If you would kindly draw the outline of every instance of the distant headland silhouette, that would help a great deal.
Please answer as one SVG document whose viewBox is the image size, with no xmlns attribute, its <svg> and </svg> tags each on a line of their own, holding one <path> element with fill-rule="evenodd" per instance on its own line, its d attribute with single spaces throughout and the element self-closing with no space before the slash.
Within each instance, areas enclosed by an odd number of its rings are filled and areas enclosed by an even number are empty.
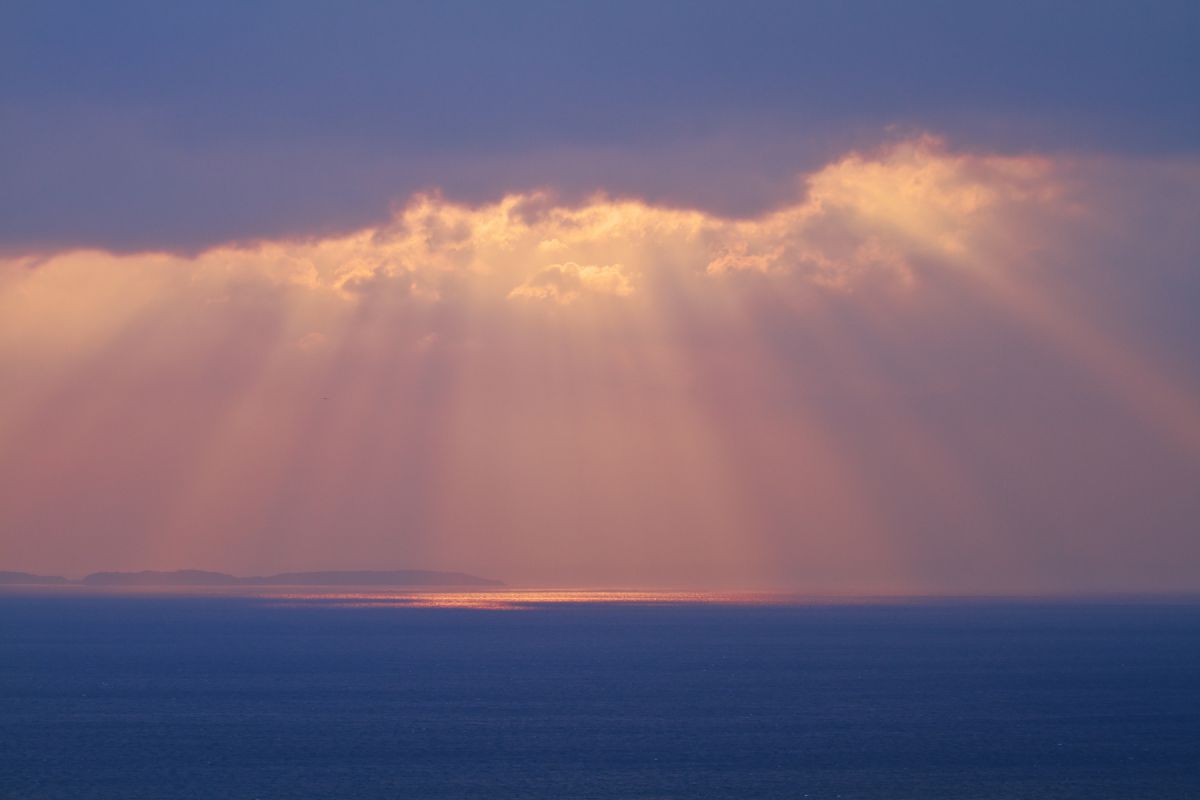
<svg viewBox="0 0 1200 800">
<path fill-rule="evenodd" d="M 282 573 L 268 576 L 240 577 L 220 572 L 187 569 L 175 571 L 97 572 L 78 580 L 13 571 L 0 571 L 0 585 L 74 585 L 97 586 L 390 586 L 423 587 L 504 586 L 503 582 L 464 573 L 420 570 L 364 571 L 318 571 Z"/>
</svg>

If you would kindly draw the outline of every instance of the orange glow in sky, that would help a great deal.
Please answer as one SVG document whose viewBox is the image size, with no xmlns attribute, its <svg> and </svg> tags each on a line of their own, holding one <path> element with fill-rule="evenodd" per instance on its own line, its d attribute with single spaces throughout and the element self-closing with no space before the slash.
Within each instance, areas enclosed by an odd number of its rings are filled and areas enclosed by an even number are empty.
<svg viewBox="0 0 1200 800">
<path fill-rule="evenodd" d="M 193 567 L 242 572 L 419 567 L 472 571 L 526 584 L 733 588 L 896 592 L 1196 585 L 1184 566 L 1197 552 L 1186 525 L 1200 456 L 1200 376 L 1163 344 L 1144 336 L 1106 275 L 1102 240 L 1136 244 L 1145 231 L 1115 229 L 1097 201 L 1131 170 L 1154 193 L 1162 166 L 956 152 L 928 135 L 840 159 L 797 181 L 794 201 L 748 219 L 601 195 L 575 205 L 535 191 L 476 206 L 419 195 L 381 226 L 322 238 L 238 243 L 191 254 L 63 251 L 0 261 L 0 470 L 0 538 L 6 567 L 55 572 Z M 1156 232 L 1190 248 L 1183 207 Z M 1121 502 L 1149 492 L 1159 498 L 1160 516 L 1148 520 Z"/>
</svg>

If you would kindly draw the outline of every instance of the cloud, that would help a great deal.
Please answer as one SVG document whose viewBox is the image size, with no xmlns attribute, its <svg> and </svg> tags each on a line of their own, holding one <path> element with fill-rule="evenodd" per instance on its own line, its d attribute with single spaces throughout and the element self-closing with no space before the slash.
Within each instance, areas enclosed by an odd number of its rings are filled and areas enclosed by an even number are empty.
<svg viewBox="0 0 1200 800">
<path fill-rule="evenodd" d="M 735 225 L 707 269 L 711 273 L 748 269 L 765 273 L 806 273 L 817 283 L 845 288 L 863 276 L 887 274 L 905 284 L 913 280 L 912 259 L 934 257 L 954 259 L 988 245 L 982 241 L 1013 221 L 1014 211 L 1029 213 L 1038 208 L 1049 214 L 1062 214 L 1061 189 L 1050 161 L 1040 158 L 951 153 L 938 138 L 925 136 L 890 147 L 870 156 L 850 154 L 808 178 L 806 200 L 762 218 Z"/>
<path fill-rule="evenodd" d="M 633 293 L 633 284 L 623 272 L 620 265 L 598 266 L 580 266 L 572 262 L 563 264 L 553 264 L 539 270 L 507 295 L 508 299 L 524 299 L 551 300 L 561 304 L 569 304 L 584 294 L 605 295 L 619 297 L 627 296 Z"/>
<path fill-rule="evenodd" d="M 633 275 L 642 272 L 721 273 L 746 269 L 769 275 L 800 277 L 818 285 L 846 287 L 857 281 L 877 279 L 913 281 L 914 259 L 929 257 L 955 258 L 980 246 L 1023 213 L 1067 213 L 1058 177 L 1047 159 L 954 153 L 940 140 L 926 136 L 868 153 L 847 155 L 794 184 L 796 197 L 779 209 L 751 218 L 736 218 L 597 195 L 575 204 L 557 204 L 547 192 L 509 194 L 496 202 L 473 206 L 449 201 L 436 194 L 417 195 L 386 223 L 344 235 L 221 246 L 194 256 L 69 254 L 48 257 L 44 265 L 82 258 L 105 262 L 114 268 L 171 263 L 194 274 L 193 280 L 266 281 L 272 284 L 338 292 L 348 299 L 384 293 L 435 299 L 444 285 L 467 279 L 506 297 L 549 297 L 568 302 L 584 292 L 622 296 L 633 293 Z"/>
</svg>

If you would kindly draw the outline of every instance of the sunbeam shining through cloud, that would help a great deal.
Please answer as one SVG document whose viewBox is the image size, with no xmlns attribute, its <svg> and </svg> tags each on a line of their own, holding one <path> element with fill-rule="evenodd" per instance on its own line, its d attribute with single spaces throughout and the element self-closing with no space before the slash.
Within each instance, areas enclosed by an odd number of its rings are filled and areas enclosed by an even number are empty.
<svg viewBox="0 0 1200 800">
<path fill-rule="evenodd" d="M 1188 333 L 1149 325 L 1139 315 L 1195 264 L 1200 165 L 1191 159 L 1011 155 L 955 149 L 926 133 L 842 156 L 794 180 L 788 201 L 744 217 L 601 194 L 575 201 L 545 189 L 472 205 L 429 193 L 410 197 L 387 223 L 344 234 L 229 243 L 190 254 L 58 249 L 0 261 L 0 367 L 8 378 L 0 403 L 0 531 L 11 559 L 30 569 L 85 569 L 100 562 L 158 568 L 190 563 L 237 571 L 396 562 L 446 565 L 554 585 L 658 585 L 893 592 L 1193 587 L 1200 418 L 1197 363 L 1171 339 Z M 1131 208 L 1155 208 L 1153 223 L 1112 224 Z"/>
</svg>

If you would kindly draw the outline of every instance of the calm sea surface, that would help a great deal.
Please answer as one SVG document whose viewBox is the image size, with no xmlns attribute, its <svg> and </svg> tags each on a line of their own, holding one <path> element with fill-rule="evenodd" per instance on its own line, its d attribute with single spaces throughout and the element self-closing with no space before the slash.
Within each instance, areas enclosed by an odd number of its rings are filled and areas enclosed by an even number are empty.
<svg viewBox="0 0 1200 800">
<path fill-rule="evenodd" d="M 708 598 L 569 598 L 540 603 L 514 594 L 482 602 L 374 595 L 264 597 L 111 595 L 7 591 L 0 594 L 0 798 L 652 798 L 1139 798 L 1200 798 L 1200 604 L 1193 602 L 922 602 L 824 603 L 702 602 Z"/>
</svg>

